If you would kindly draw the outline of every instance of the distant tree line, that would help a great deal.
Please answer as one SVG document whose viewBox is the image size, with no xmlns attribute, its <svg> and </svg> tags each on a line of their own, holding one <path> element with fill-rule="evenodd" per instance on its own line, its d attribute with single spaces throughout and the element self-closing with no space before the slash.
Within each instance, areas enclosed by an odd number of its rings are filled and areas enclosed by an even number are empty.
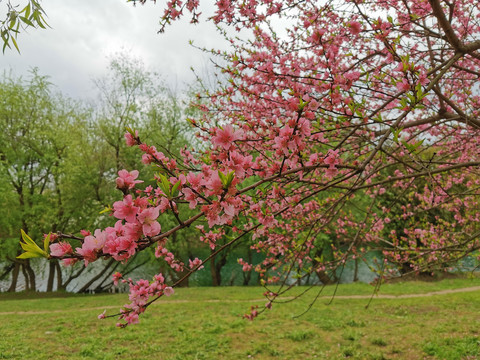
<svg viewBox="0 0 480 360">
<path fill-rule="evenodd" d="M 141 163 L 133 148 L 126 148 L 124 138 L 125 126 L 139 128 L 150 142 L 175 158 L 186 145 L 190 148 L 198 145 L 186 119 L 196 111 L 189 106 L 190 92 L 177 93 L 165 86 L 159 75 L 146 69 L 140 60 L 121 54 L 111 59 L 107 76 L 94 80 L 98 95 L 94 103 L 71 99 L 58 92 L 54 85 L 37 69 L 33 69 L 28 77 L 19 77 L 5 71 L 0 80 L 0 203 L 0 280 L 9 281 L 8 291 L 64 290 L 82 275 L 82 283 L 74 291 L 83 292 L 90 290 L 105 291 L 112 286 L 111 275 L 114 271 L 131 272 L 142 267 L 147 268 L 154 255 L 151 251 L 140 254 L 124 264 L 106 260 L 92 271 L 79 264 L 69 268 L 61 267 L 57 259 L 46 263 L 37 259 L 15 259 L 22 252 L 19 243 L 21 229 L 38 239 L 50 232 L 78 234 L 81 229 L 90 229 L 110 224 L 112 220 L 108 215 L 99 216 L 99 212 L 121 198 L 122 193 L 114 188 L 118 171 L 125 169 L 141 169 L 145 179 L 151 179 L 151 185 L 155 183 L 153 170 Z M 199 232 L 194 228 L 178 237 L 176 233 L 171 240 L 175 245 L 172 249 L 177 257 L 184 258 L 192 257 L 196 251 L 209 251 L 206 244 L 204 249 L 198 249 Z M 212 285 L 221 285 L 221 270 L 226 261 L 227 253 L 211 265 Z M 38 278 L 46 278 L 46 287 L 40 286 Z M 170 272 L 174 278 L 180 275 Z"/>
</svg>

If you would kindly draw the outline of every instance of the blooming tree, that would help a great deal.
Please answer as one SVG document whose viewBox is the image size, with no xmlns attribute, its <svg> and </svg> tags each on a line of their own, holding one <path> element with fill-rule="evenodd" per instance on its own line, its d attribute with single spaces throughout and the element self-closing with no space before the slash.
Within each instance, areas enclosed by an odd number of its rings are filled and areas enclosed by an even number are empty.
<svg viewBox="0 0 480 360">
<path fill-rule="evenodd" d="M 473 0 L 371 0 L 322 1 L 306 0 L 219 0 L 211 19 L 221 31 L 231 29 L 236 33 L 223 31 L 232 48 L 218 54 L 226 65 L 218 68 L 229 78 L 224 86 L 199 98 L 202 117 L 189 120 L 205 146 L 201 151 L 187 148 L 176 159 L 143 142 L 141 134 L 129 128 L 125 136 L 128 145 L 138 147 L 144 163 L 156 167 L 157 186 L 142 188 L 138 172 L 131 168 L 118 172 L 117 187 L 124 194 L 109 211 L 116 222 L 114 226 L 75 236 L 58 233 L 44 249 L 24 253 L 60 259 L 69 264 L 83 259 L 85 265 L 103 257 L 125 262 L 134 254 L 154 245 L 157 257 L 165 260 L 173 270 L 189 275 L 201 268 L 211 257 L 247 237 L 253 248 L 266 256 L 261 264 L 250 264 L 239 258 L 244 270 L 256 269 L 265 285 L 268 309 L 284 290 L 268 291 L 268 284 L 284 284 L 288 277 L 300 278 L 313 274 L 325 274 L 345 265 L 349 259 L 363 259 L 368 249 L 383 248 L 386 262 L 378 267 L 381 277 L 397 273 L 391 264 L 407 264 L 409 271 L 422 271 L 454 262 L 479 248 L 479 148 L 480 4 Z M 149 280 L 133 281 L 115 273 L 114 279 L 130 284 L 130 301 L 120 315 L 119 327 L 137 322 L 140 314 L 157 298 L 171 295 L 179 282 L 169 284 L 162 273 Z M 190 259 L 187 265 L 169 251 L 169 235 L 195 225 L 213 251 L 207 259 Z M 201 19 L 198 0 L 171 0 L 165 7 L 163 26 L 190 12 L 193 23 Z M 169 228 L 162 227 L 162 214 L 174 214 L 177 225 Z M 218 240 L 226 236 L 226 229 L 231 229 L 228 240 L 217 246 Z M 246 317 L 252 319 L 262 310 L 254 308 Z M 187 208 L 197 211 L 193 216 L 184 216 Z M 25 247 L 33 246 L 27 237 Z"/>
</svg>

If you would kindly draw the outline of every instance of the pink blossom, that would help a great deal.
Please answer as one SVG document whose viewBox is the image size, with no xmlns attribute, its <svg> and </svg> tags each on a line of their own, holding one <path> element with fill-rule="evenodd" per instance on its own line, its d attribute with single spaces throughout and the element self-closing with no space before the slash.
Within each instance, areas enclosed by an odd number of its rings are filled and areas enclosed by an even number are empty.
<svg viewBox="0 0 480 360">
<path fill-rule="evenodd" d="M 338 154 L 339 150 L 329 150 L 327 156 L 324 161 L 324 163 L 329 165 L 330 168 L 334 168 L 340 162 L 338 156 Z"/>
<path fill-rule="evenodd" d="M 137 244 L 134 238 L 126 236 L 122 236 L 118 237 L 114 237 L 108 240 L 105 245 L 103 249 L 104 253 L 112 255 L 113 258 L 118 261 L 122 261 L 127 259 L 134 255 L 137 247 Z"/>
<path fill-rule="evenodd" d="M 79 259 L 73 258 L 67 258 L 62 260 L 62 265 L 65 266 L 73 266 L 78 260 Z"/>
<path fill-rule="evenodd" d="M 241 138 L 242 132 L 241 130 L 234 131 L 234 129 L 231 125 L 227 125 L 222 128 L 216 128 L 216 135 L 212 137 L 211 143 L 226 150 L 229 150 L 233 144 L 233 142 Z"/>
<path fill-rule="evenodd" d="M 131 147 L 137 144 L 137 140 L 139 133 L 138 135 L 138 131 L 135 131 L 135 136 L 134 136 L 129 132 L 125 133 L 124 136 L 126 141 L 126 145 Z"/>
<path fill-rule="evenodd" d="M 123 224 L 121 220 L 120 220 L 115 223 L 114 227 L 108 227 L 104 230 L 107 232 L 107 235 L 111 235 L 115 237 L 118 237 L 124 235 L 125 229 Z"/>
<path fill-rule="evenodd" d="M 211 192 L 208 194 L 211 195 L 220 194 L 223 189 L 223 185 L 221 180 L 218 174 L 218 172 L 212 172 L 212 173 L 209 178 L 205 185 Z"/>
<path fill-rule="evenodd" d="M 140 208 L 140 209 L 144 209 L 148 207 L 149 206 L 149 202 L 148 198 L 144 197 L 137 197 L 134 201 L 134 205 Z"/>
<path fill-rule="evenodd" d="M 49 241 L 51 242 L 55 242 L 53 241 L 57 240 L 58 236 L 56 233 L 49 233 L 51 234 L 46 234 L 42 235 L 44 236 L 44 239 L 48 237 L 50 235 Z"/>
<path fill-rule="evenodd" d="M 232 204 L 227 201 L 222 201 L 221 204 L 222 207 L 226 215 L 227 215 L 230 217 L 231 217 L 235 216 L 236 212 L 234 205 Z"/>
<path fill-rule="evenodd" d="M 361 32 L 362 28 L 360 23 L 356 21 L 350 21 L 348 24 L 349 29 L 352 34 L 355 35 L 359 34 Z"/>
<path fill-rule="evenodd" d="M 142 224 L 138 223 L 139 222 L 135 222 L 133 223 L 126 223 L 124 227 L 125 231 L 124 235 L 127 237 L 135 240 L 140 238 L 143 234 L 142 229 Z"/>
<path fill-rule="evenodd" d="M 98 256 L 96 250 L 86 247 L 82 246 L 82 248 L 76 248 L 76 253 L 82 256 L 85 264 L 85 266 L 89 265 L 87 264 L 96 260 Z"/>
<path fill-rule="evenodd" d="M 160 243 L 155 249 L 155 252 L 154 253 L 156 258 L 159 258 L 163 256 L 163 253 L 162 252 L 164 248 L 163 247 Z"/>
<path fill-rule="evenodd" d="M 156 220 L 159 215 L 159 207 L 153 208 L 148 208 L 142 211 L 138 216 L 138 220 L 142 225 L 142 231 L 145 236 L 154 236 L 160 233 L 161 229 L 160 224 Z"/>
<path fill-rule="evenodd" d="M 98 229 L 94 232 L 95 236 L 87 236 L 84 240 L 81 248 L 76 248 L 76 252 L 83 257 L 86 266 L 90 262 L 92 262 L 96 260 L 98 256 L 98 252 L 102 249 L 107 239 L 107 233 Z"/>
<path fill-rule="evenodd" d="M 156 281 L 160 283 L 163 284 L 165 280 L 164 276 L 161 273 L 154 275 L 155 282 Z"/>
<path fill-rule="evenodd" d="M 56 257 L 62 257 L 68 254 L 72 254 L 73 250 L 70 244 L 66 242 L 58 242 L 60 243 L 55 243 L 50 245 L 50 255 Z"/>
<path fill-rule="evenodd" d="M 203 269 L 205 267 L 202 265 L 202 261 L 200 259 L 196 258 L 192 261 L 193 260 L 189 259 L 189 265 L 190 269 L 193 269 L 197 267 L 198 266 L 197 270 Z M 200 265 L 202 266 L 199 266 Z"/>
<path fill-rule="evenodd" d="M 277 155 L 282 155 L 288 156 L 290 150 L 295 150 L 296 146 L 296 142 L 292 141 L 292 137 L 294 129 L 293 129 L 287 125 L 281 129 L 278 136 L 274 138 L 275 146 L 274 144 L 273 148 L 277 149 Z"/>
<path fill-rule="evenodd" d="M 198 201 L 197 199 L 197 195 L 190 189 L 189 188 L 185 188 L 181 190 L 184 195 L 185 200 L 189 202 L 189 207 L 190 209 L 194 209 L 197 205 Z"/>
<path fill-rule="evenodd" d="M 139 321 L 139 315 L 133 311 L 124 316 L 124 318 L 128 325 L 129 324 L 137 324 Z"/>
<path fill-rule="evenodd" d="M 410 85 L 407 79 L 403 78 L 401 82 L 397 82 L 396 85 L 396 86 L 398 90 L 403 92 L 411 90 L 410 89 Z"/>
<path fill-rule="evenodd" d="M 198 188 L 203 184 L 202 173 L 196 174 L 192 172 L 189 172 L 186 177 L 186 179 L 193 189 L 198 190 Z"/>
<path fill-rule="evenodd" d="M 166 287 L 164 290 L 164 294 L 168 297 L 174 294 L 174 289 L 171 287 Z"/>
<path fill-rule="evenodd" d="M 142 163 L 148 165 L 155 159 L 149 154 L 143 154 L 142 157 Z"/>
<path fill-rule="evenodd" d="M 136 219 L 136 216 L 139 210 L 139 207 L 134 206 L 131 194 L 124 197 L 123 201 L 118 201 L 113 204 L 114 212 L 114 216 L 119 219 L 124 219 L 130 223 L 134 223 Z"/>
<path fill-rule="evenodd" d="M 139 173 L 136 169 L 130 172 L 124 169 L 118 172 L 119 177 L 116 180 L 116 184 L 118 189 L 124 190 L 133 189 L 137 183 L 143 183 L 143 181 L 139 180 L 134 180 L 138 177 Z"/>
<path fill-rule="evenodd" d="M 116 286 L 118 286 L 118 281 L 122 278 L 122 274 L 118 272 L 115 272 L 112 276 L 113 280 L 113 284 Z"/>
<path fill-rule="evenodd" d="M 80 230 L 81 235 L 85 237 L 91 235 L 91 232 L 86 230 Z"/>
</svg>

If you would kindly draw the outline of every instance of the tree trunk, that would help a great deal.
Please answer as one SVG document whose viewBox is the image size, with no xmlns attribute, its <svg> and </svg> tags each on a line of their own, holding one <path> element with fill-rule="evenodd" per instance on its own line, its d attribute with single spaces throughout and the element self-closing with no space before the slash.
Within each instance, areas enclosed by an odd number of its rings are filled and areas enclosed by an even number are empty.
<svg viewBox="0 0 480 360">
<path fill-rule="evenodd" d="M 47 283 L 47 287 L 46 291 L 48 292 L 52 292 L 53 290 L 54 281 L 55 273 L 56 267 L 55 269 L 55 264 L 52 259 L 52 261 L 49 262 L 49 273 Z"/>
<path fill-rule="evenodd" d="M 4 272 L 0 275 L 0 280 L 2 280 L 7 277 L 8 274 L 14 269 L 15 265 L 16 264 L 12 263 L 11 264 L 7 266 L 4 268 Z"/>
<path fill-rule="evenodd" d="M 62 271 L 58 260 L 54 260 L 57 276 L 57 291 L 66 290 L 66 289 L 63 284 L 62 280 Z"/>
<path fill-rule="evenodd" d="M 324 271 L 316 271 L 316 272 L 318 279 L 323 283 L 321 284 L 328 285 L 333 284 L 335 281 L 331 279 L 329 275 Z"/>
<path fill-rule="evenodd" d="M 35 273 L 32 267 L 31 266 L 30 261 L 31 260 L 27 259 L 25 267 L 27 272 L 29 276 L 30 284 L 30 291 L 36 291 L 36 278 Z"/>
<path fill-rule="evenodd" d="M 221 276 L 221 270 L 226 263 L 226 255 L 221 255 L 219 259 L 218 260 L 219 255 L 214 256 L 210 261 L 210 267 L 212 279 L 212 286 L 221 286 L 222 279 Z"/>
<path fill-rule="evenodd" d="M 358 268 L 359 266 L 358 261 L 358 257 L 355 257 L 354 262 L 354 267 L 353 282 L 358 282 Z"/>
<path fill-rule="evenodd" d="M 10 286 L 8 290 L 6 291 L 11 292 L 15 292 L 16 290 L 18 279 L 19 274 L 20 270 L 20 263 L 16 262 L 15 261 L 12 274 L 12 278 Z"/>
<path fill-rule="evenodd" d="M 86 267 L 84 266 L 82 266 L 75 274 L 71 274 L 65 282 L 65 283 L 62 284 L 62 289 L 65 290 L 66 290 L 67 287 L 71 282 L 72 281 L 77 278 L 85 271 Z"/>
<path fill-rule="evenodd" d="M 25 263 L 22 263 L 21 266 L 22 273 L 24 277 L 25 281 L 25 291 L 30 291 L 30 281 L 29 276 L 26 270 L 26 266 Z"/>
<path fill-rule="evenodd" d="M 113 264 L 115 261 L 112 257 L 109 262 L 107 264 L 102 271 L 101 271 L 83 286 L 78 292 L 79 293 L 87 292 L 88 289 L 92 284 L 103 276 Z"/>
<path fill-rule="evenodd" d="M 308 272 L 305 280 L 305 285 L 310 285 L 311 272 Z"/>
<path fill-rule="evenodd" d="M 216 256 L 210 260 L 210 269 L 212 280 L 212 286 L 220 286 L 221 282 L 221 274 L 217 272 L 217 269 L 215 265 L 215 260 Z"/>
<path fill-rule="evenodd" d="M 111 276 L 116 269 L 117 269 L 120 264 L 120 262 L 117 262 L 113 268 L 106 274 L 105 275 L 103 280 L 97 286 L 94 290 L 95 293 L 99 292 L 103 292 L 109 287 L 113 284 L 113 281 L 109 281 L 111 282 L 105 286 L 102 285 L 109 279 L 111 279 Z"/>
</svg>

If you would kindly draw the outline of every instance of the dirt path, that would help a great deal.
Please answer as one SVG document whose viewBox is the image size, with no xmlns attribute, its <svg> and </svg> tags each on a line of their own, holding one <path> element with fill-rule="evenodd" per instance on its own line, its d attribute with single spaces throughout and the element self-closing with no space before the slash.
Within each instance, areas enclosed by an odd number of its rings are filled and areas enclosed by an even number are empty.
<svg viewBox="0 0 480 360">
<path fill-rule="evenodd" d="M 410 294 L 396 295 L 382 294 L 374 295 L 373 297 L 377 299 L 398 299 L 413 298 L 432 297 L 432 296 L 458 293 L 462 293 L 480 291 L 480 286 L 471 287 L 454 289 L 450 289 L 431 292 L 416 294 Z M 221 299 L 201 300 L 165 300 L 152 305 L 189 303 L 195 302 L 212 303 L 242 303 L 265 302 L 265 298 L 261 299 L 231 300 L 226 299 L 220 300 Z M 32 311 L 20 311 L 0 312 L 0 315 L 35 315 L 59 313 L 72 312 L 72 309 L 66 309 L 64 310 Z M 88 311 L 93 311 L 95 310 L 100 311 L 112 309 L 119 309 L 119 306 L 103 306 L 101 307 L 78 308 L 74 310 L 79 312 Z M 348 295 L 344 296 L 336 294 L 335 299 L 370 299 L 372 295 Z M 318 299 L 331 299 L 333 296 L 322 296 Z M 290 300 L 294 297 L 282 297 L 282 300 Z"/>
<path fill-rule="evenodd" d="M 387 294 L 382 294 L 374 295 L 374 298 L 385 299 L 394 299 L 413 298 L 428 297 L 438 295 L 450 294 L 455 293 L 461 293 L 478 291 L 480 290 L 480 286 L 476 286 L 474 287 L 451 289 L 443 290 L 431 292 L 416 294 L 391 295 Z M 335 298 L 340 299 L 368 299 L 372 297 L 371 295 L 356 295 L 342 296 L 338 295 L 340 296 L 335 296 Z M 323 298 L 328 298 L 327 296 Z"/>
</svg>

